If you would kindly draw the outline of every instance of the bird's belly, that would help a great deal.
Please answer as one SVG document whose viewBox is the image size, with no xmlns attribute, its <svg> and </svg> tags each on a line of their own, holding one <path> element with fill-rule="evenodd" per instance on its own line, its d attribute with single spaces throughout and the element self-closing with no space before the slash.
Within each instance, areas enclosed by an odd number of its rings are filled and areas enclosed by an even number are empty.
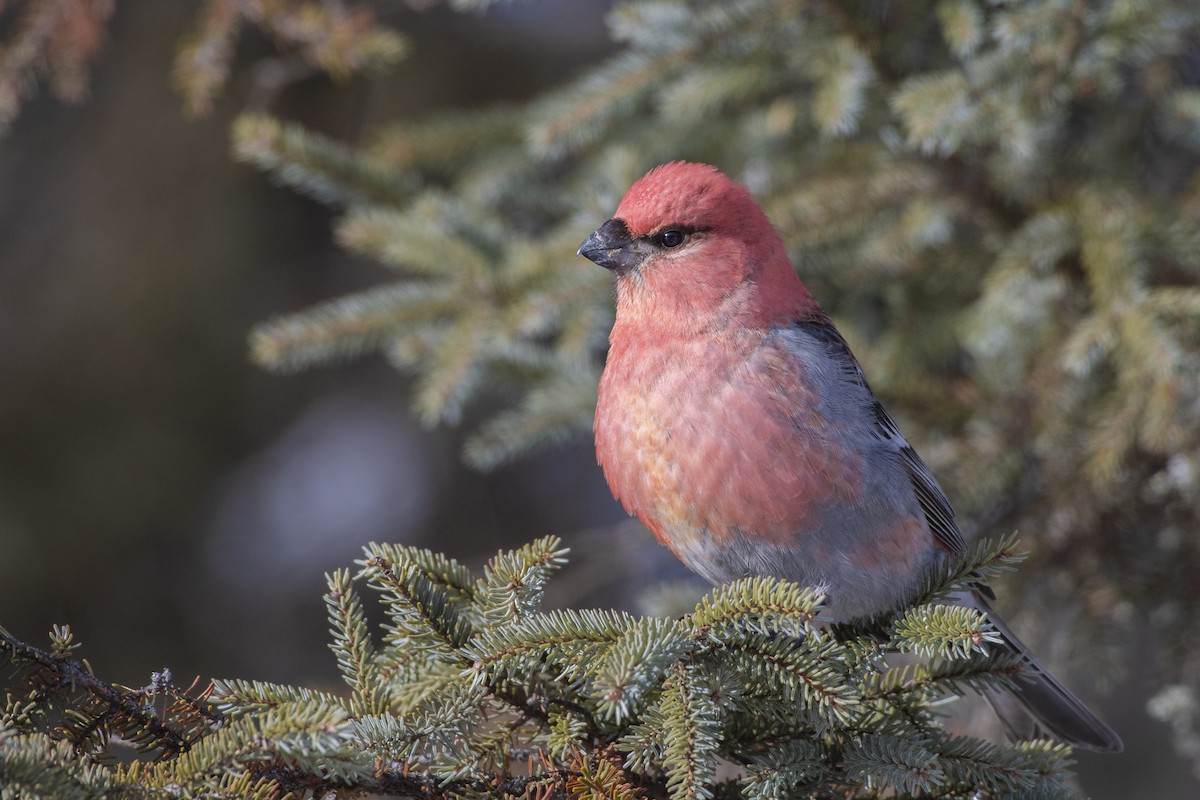
<svg viewBox="0 0 1200 800">
<path fill-rule="evenodd" d="M 865 526 L 851 515 L 833 511 L 818 525 L 787 544 L 773 542 L 746 530 L 722 537 L 699 535 L 679 536 L 669 532 L 659 536 L 690 569 L 716 585 L 752 575 L 778 577 L 818 589 L 826 597 L 833 617 L 840 620 L 860 618 L 903 606 L 915 596 L 942 553 L 930 544 L 930 536 L 922 521 L 912 516 L 892 525 Z"/>
</svg>

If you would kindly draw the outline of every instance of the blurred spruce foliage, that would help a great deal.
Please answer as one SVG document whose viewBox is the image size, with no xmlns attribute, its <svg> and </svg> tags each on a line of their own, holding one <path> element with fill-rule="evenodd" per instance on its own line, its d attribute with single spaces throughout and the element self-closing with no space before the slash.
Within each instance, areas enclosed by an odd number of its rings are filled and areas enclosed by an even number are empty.
<svg viewBox="0 0 1200 800">
<path fill-rule="evenodd" d="M 1200 539 L 1200 170 L 1200 8 L 1188 0 L 863 2 L 668 0 L 614 4 L 608 23 L 620 50 L 611 60 L 529 103 L 381 126 L 364 145 L 349 146 L 264 114 L 246 115 L 234 125 L 234 154 L 269 171 L 276 180 L 340 209 L 336 235 L 344 247 L 397 270 L 395 281 L 264 323 L 252 334 L 253 357 L 272 369 L 293 370 L 372 352 L 418 377 L 417 410 L 430 423 L 458 423 L 468 408 L 494 409 L 472 431 L 464 456 L 483 468 L 587 432 L 612 309 L 607 274 L 572 259 L 578 241 L 610 215 L 624 189 L 651 165 L 678 158 L 712 162 L 751 187 L 780 229 L 802 276 L 838 321 L 879 392 L 939 476 L 969 532 L 1022 532 L 1035 561 L 1017 577 L 1027 613 L 1054 608 L 1052 627 L 1070 621 L 1081 661 L 1112 683 L 1122 675 L 1116 658 L 1135 631 L 1156 644 L 1163 685 L 1150 710 L 1172 726 L 1181 753 L 1200 760 Z M 309 64 L 340 74 L 388 65 L 404 54 L 403 39 L 357 6 L 289 0 L 209 0 L 177 65 L 176 82 L 192 111 L 203 111 L 226 76 L 239 28 L 257 26 Z M 21 5 L 0 66 L 0 100 L 10 117 L 25 89 L 43 73 L 64 96 L 74 93 L 110 4 L 101 0 L 32 0 Z"/>
</svg>

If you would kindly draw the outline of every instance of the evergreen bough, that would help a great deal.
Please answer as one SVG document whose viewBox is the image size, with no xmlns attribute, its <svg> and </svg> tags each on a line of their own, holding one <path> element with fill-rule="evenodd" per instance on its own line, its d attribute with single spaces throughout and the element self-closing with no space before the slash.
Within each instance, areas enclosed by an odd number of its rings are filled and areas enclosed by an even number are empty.
<svg viewBox="0 0 1200 800">
<path fill-rule="evenodd" d="M 494 557 L 478 577 L 444 555 L 412 547 L 369 545 L 356 573 L 340 569 L 329 576 L 326 596 L 334 656 L 349 691 L 336 693 L 247 680 L 217 680 L 204 689 L 180 689 L 165 672 L 139 690 L 96 679 L 67 629 L 55 629 L 49 650 L 30 647 L 0 629 L 0 664 L 17 677 L 0 711 L 0 798 L 292 798 L 371 793 L 410 797 L 743 798 L 1070 798 L 1070 748 L 1046 740 L 1003 745 L 946 733 L 934 706 L 955 694 L 1015 686 L 1024 667 L 1011 657 L 989 653 L 991 625 L 976 613 L 963 614 L 938 603 L 944 593 L 968 587 L 1015 562 L 1014 539 L 978 544 L 928 587 L 926 597 L 900 614 L 833 628 L 817 623 L 824 599 L 813 590 L 773 578 L 745 579 L 714 589 L 682 618 L 639 617 L 604 610 L 541 610 L 544 586 L 566 561 L 558 538 L 547 537 Z M 360 592 L 372 589 L 386 616 L 380 630 L 371 631 Z M 885 657 L 898 648 L 920 654 L 918 663 L 891 667 Z"/>
</svg>

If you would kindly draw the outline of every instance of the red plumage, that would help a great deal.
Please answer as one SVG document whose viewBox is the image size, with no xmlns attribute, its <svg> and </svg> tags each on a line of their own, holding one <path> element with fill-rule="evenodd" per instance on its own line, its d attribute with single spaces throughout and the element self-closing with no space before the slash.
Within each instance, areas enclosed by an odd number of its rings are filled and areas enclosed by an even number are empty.
<svg viewBox="0 0 1200 800">
<path fill-rule="evenodd" d="M 795 273 L 779 235 L 748 191 L 711 166 L 674 161 L 650 171 L 630 188 L 613 217 L 584 242 L 579 253 L 616 273 L 617 311 L 608 359 L 601 379 L 595 423 L 596 453 L 615 496 L 691 568 L 716 583 L 751 575 L 772 575 L 823 588 L 834 613 L 849 620 L 893 609 L 911 599 L 936 562 L 965 545 L 944 492 L 872 393 L 848 346 Z M 1033 719 L 1009 702 L 994 702 L 1011 731 L 1024 736 L 1046 732 L 1077 746 L 1100 750 L 1120 750 L 1120 739 L 1042 668 L 980 598 L 963 596 L 962 601 L 987 611 L 1006 636 L 1006 646 L 1025 657 L 1034 683 L 1014 696 Z"/>
</svg>

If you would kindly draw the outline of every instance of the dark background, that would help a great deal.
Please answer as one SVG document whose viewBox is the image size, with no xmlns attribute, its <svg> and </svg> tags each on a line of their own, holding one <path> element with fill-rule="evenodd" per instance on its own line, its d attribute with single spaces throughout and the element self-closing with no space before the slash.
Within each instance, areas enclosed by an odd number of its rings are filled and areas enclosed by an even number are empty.
<svg viewBox="0 0 1200 800">
<path fill-rule="evenodd" d="M 167 663 L 179 671 L 285 680 L 337 677 L 325 645 L 322 572 L 350 563 L 372 538 L 431 546 L 477 563 L 500 547 L 625 519 L 608 493 L 587 442 L 485 476 L 460 465 L 458 431 L 424 429 L 408 415 L 407 379 L 374 359 L 293 375 L 270 375 L 249 363 L 246 337 L 253 324 L 380 281 L 384 268 L 343 254 L 331 240 L 332 211 L 283 188 L 230 156 L 228 123 L 264 95 L 259 76 L 276 63 L 273 44 L 251 34 L 243 40 L 232 83 L 209 118 L 189 122 L 168 81 L 175 52 L 197 8 L 186 2 L 118 4 L 106 49 L 93 71 L 90 99 L 67 107 L 45 95 L 30 102 L 0 147 L 0 383 L 0 618 L 17 634 L 33 640 L 56 621 L 72 624 L 102 674 L 133 683 Z M 386 121 L 425 117 L 438 109 L 526 99 L 597 59 L 609 48 L 598 5 L 540 2 L 481 16 L 435 11 L 391 14 L 410 39 L 410 56 L 387 77 L 336 82 L 317 74 L 268 97 L 268 110 L 348 142 Z M 564 269 L 590 267 L 564 253 Z"/>
<path fill-rule="evenodd" d="M 613 503 L 586 440 L 484 476 L 459 463 L 460 433 L 422 428 L 407 412 L 407 380 L 375 358 L 295 375 L 269 375 L 248 363 L 246 335 L 255 322 L 379 282 L 384 268 L 346 256 L 331 241 L 331 211 L 283 188 L 230 157 L 228 125 L 238 112 L 254 105 L 349 142 L 387 121 L 421 118 L 442 109 L 525 99 L 561 83 L 612 50 L 602 20 L 605 3 L 539 1 L 474 15 L 389 9 L 389 18 L 410 37 L 411 54 L 389 75 L 337 84 L 319 75 L 267 92 L 261 77 L 276 57 L 272 44 L 249 33 L 242 42 L 233 81 L 208 118 L 189 122 L 169 84 L 172 60 L 197 8 L 190 2 L 119 2 L 86 102 L 68 107 L 45 95 L 28 103 L 0 147 L 0 623 L 20 638 L 41 644 L 51 623 L 70 623 L 100 677 L 137 686 L 168 665 L 182 684 L 197 675 L 334 685 L 337 680 L 321 598 L 324 572 L 350 564 L 374 538 L 432 547 L 476 565 L 497 549 L 552 533 L 565 536 L 576 552 L 552 603 L 637 606 L 684 573 Z M 1081 756 L 1081 775 L 1092 796 L 1189 796 L 1198 788 L 1172 753 L 1165 731 L 1140 710 L 1155 680 L 1132 659 L 1132 687 L 1105 709 L 1124 735 L 1130 752 L 1118 757 Z M 564 252 L 563 269 L 590 268 Z"/>
</svg>

